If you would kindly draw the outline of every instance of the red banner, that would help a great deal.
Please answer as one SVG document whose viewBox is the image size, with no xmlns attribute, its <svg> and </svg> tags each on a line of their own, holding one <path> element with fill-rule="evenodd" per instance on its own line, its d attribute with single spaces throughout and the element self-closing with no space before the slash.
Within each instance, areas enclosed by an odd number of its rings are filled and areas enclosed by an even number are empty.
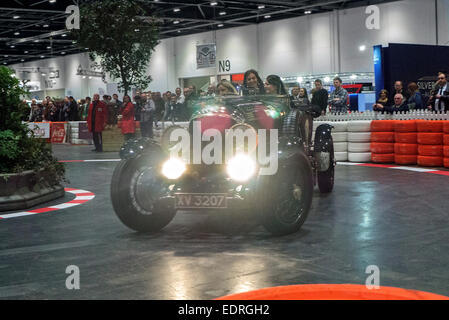
<svg viewBox="0 0 449 320">
<path fill-rule="evenodd" d="M 67 123 L 57 122 L 52 122 L 51 125 L 51 142 L 54 143 L 64 143 L 66 139 L 66 135 L 65 124 Z"/>
</svg>

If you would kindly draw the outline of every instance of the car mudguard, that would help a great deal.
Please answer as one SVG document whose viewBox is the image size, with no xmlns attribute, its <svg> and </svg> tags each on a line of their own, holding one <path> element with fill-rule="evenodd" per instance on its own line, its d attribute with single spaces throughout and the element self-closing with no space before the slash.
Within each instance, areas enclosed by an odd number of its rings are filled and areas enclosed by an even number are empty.
<svg viewBox="0 0 449 320">
<path fill-rule="evenodd" d="M 315 134 L 314 147 L 314 152 L 330 152 L 331 150 L 332 132 L 333 126 L 332 126 L 328 124 L 323 124 L 317 127 Z"/>
<path fill-rule="evenodd" d="M 149 138 L 141 138 L 137 139 L 132 139 L 127 141 L 121 148 L 119 153 L 122 160 L 132 159 L 140 155 L 145 153 L 154 152 L 162 154 L 164 153 L 161 147 L 158 143 L 153 140 Z"/>
</svg>

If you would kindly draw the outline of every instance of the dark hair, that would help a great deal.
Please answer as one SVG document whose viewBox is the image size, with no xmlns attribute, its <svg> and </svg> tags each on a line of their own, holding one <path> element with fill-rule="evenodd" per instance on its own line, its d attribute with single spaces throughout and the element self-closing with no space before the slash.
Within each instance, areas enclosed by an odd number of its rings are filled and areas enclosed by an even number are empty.
<svg viewBox="0 0 449 320">
<path fill-rule="evenodd" d="M 86 97 L 85 100 L 92 100 L 91 97 Z"/>
<path fill-rule="evenodd" d="M 317 82 L 321 84 L 322 86 L 322 80 L 318 79 L 317 78 L 314 82 L 316 83 Z"/>
<path fill-rule="evenodd" d="M 332 80 L 336 81 L 336 80 L 340 82 L 341 84 L 343 82 L 341 78 L 340 77 L 336 77 Z"/>
<path fill-rule="evenodd" d="M 283 83 L 279 76 L 275 75 L 269 75 L 267 78 L 267 82 L 270 84 L 275 86 L 276 88 L 277 94 L 283 95 L 287 94 L 287 92 Z"/>
<path fill-rule="evenodd" d="M 408 86 L 408 90 L 412 93 L 418 90 L 418 86 L 415 82 L 411 82 Z"/>
<path fill-rule="evenodd" d="M 247 70 L 244 75 L 243 86 L 246 90 L 247 88 L 247 79 L 251 73 L 255 75 L 257 79 L 257 85 L 259 89 L 259 93 L 263 94 L 265 93 L 264 84 L 257 71 L 253 69 L 249 69 L 251 70 Z"/>
</svg>

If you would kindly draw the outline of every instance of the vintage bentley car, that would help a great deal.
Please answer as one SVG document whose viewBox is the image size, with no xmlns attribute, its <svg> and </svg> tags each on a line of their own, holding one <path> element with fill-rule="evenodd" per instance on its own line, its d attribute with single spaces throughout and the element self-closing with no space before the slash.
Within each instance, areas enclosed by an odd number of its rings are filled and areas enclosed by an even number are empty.
<svg viewBox="0 0 449 320">
<path fill-rule="evenodd" d="M 278 236 L 297 232 L 306 220 L 312 201 L 314 185 L 318 184 L 321 193 L 329 193 L 333 189 L 335 160 L 330 125 L 319 125 L 312 144 L 312 132 L 314 112 L 313 106 L 295 108 L 287 96 L 256 96 L 230 96 L 199 99 L 187 128 L 172 126 L 164 132 L 161 141 L 145 138 L 128 141 L 120 150 L 121 161 L 114 171 L 111 184 L 111 197 L 114 210 L 121 221 L 130 228 L 142 232 L 154 232 L 162 229 L 172 220 L 178 211 L 214 210 L 216 214 L 224 213 L 228 210 L 245 212 L 252 211 L 268 231 Z"/>
</svg>

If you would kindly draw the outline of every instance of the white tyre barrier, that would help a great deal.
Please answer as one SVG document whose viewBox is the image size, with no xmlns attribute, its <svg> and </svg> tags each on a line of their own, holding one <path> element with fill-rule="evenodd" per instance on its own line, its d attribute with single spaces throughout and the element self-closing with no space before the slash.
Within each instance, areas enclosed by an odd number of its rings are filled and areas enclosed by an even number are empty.
<svg viewBox="0 0 449 320">
<path fill-rule="evenodd" d="M 347 129 L 350 132 L 370 132 L 371 130 L 371 121 L 369 120 L 364 120 L 362 121 L 352 121 L 348 122 Z"/>
<path fill-rule="evenodd" d="M 334 122 L 330 123 L 334 128 L 333 127 L 332 132 L 347 132 L 348 130 L 348 122 L 344 121 L 339 121 L 341 122 Z"/>
<path fill-rule="evenodd" d="M 334 152 L 347 152 L 348 150 L 348 143 L 346 142 L 334 142 Z"/>
<path fill-rule="evenodd" d="M 358 163 L 371 162 L 371 154 L 370 152 L 362 153 L 353 153 L 349 152 L 348 154 L 348 158 L 349 162 L 356 162 Z"/>
<path fill-rule="evenodd" d="M 356 143 L 358 142 L 349 142 L 348 145 L 348 151 L 354 153 L 366 153 L 371 151 L 371 144 L 366 142 Z"/>
<path fill-rule="evenodd" d="M 346 132 L 332 132 L 333 141 L 336 142 L 347 142 L 348 140 L 348 133 Z"/>
<path fill-rule="evenodd" d="M 348 161 L 348 152 L 334 152 L 335 160 L 335 161 L 339 162 L 343 162 Z"/>
<path fill-rule="evenodd" d="M 370 142 L 371 140 L 371 132 L 348 132 L 347 142 Z"/>
</svg>

